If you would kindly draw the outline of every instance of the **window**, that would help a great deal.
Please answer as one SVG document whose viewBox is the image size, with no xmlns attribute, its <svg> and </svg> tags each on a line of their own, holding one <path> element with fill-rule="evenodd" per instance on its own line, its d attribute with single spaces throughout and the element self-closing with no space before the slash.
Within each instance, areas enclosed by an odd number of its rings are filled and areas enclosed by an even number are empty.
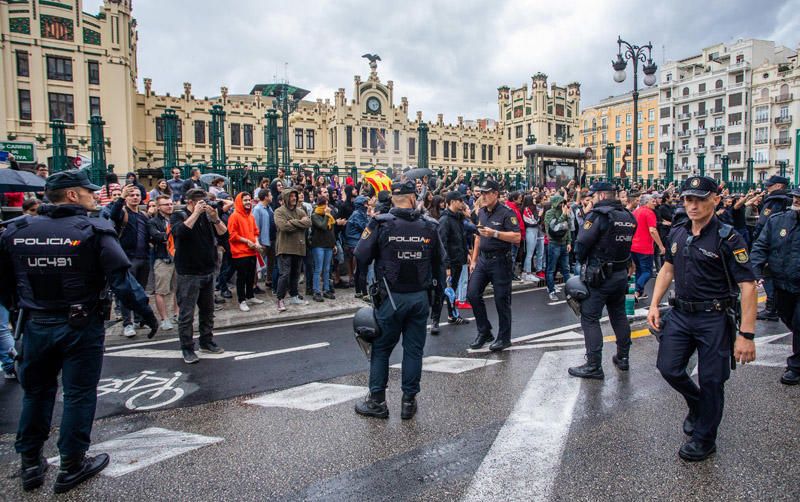
<svg viewBox="0 0 800 502">
<path fill-rule="evenodd" d="M 780 107 L 779 117 L 785 119 L 789 117 L 789 109 L 787 105 L 784 105 Z"/>
<path fill-rule="evenodd" d="M 735 83 L 743 83 L 744 81 L 744 73 L 739 73 L 735 75 Z"/>
<path fill-rule="evenodd" d="M 732 133 L 728 135 L 728 143 L 726 143 L 730 146 L 735 145 L 740 145 L 741 143 L 741 133 Z"/>
<path fill-rule="evenodd" d="M 49 103 L 49 110 L 50 120 L 59 119 L 63 120 L 66 123 L 74 123 L 74 115 L 73 94 L 48 93 Z"/>
<path fill-rule="evenodd" d="M 47 78 L 53 80 L 72 81 L 72 60 L 68 58 L 64 58 L 53 56 L 47 56 Z"/>
<path fill-rule="evenodd" d="M 615 141 L 618 142 L 621 140 L 621 133 L 618 129 L 615 133 Z"/>
<path fill-rule="evenodd" d="M 469 144 L 467 143 L 463 143 L 463 160 L 467 160 L 469 157 Z"/>
<path fill-rule="evenodd" d="M 722 89 L 723 87 L 723 81 L 720 79 L 715 82 L 715 89 Z"/>
<path fill-rule="evenodd" d="M 298 150 L 302 150 L 303 148 L 303 129 L 299 128 L 295 130 L 295 149 Z"/>
<path fill-rule="evenodd" d="M 755 128 L 755 134 L 754 139 L 756 144 L 763 144 L 769 142 L 769 129 L 766 127 Z"/>
<path fill-rule="evenodd" d="M 315 149 L 315 131 L 311 129 L 307 129 L 309 130 L 306 130 L 306 149 L 312 151 Z"/>
<path fill-rule="evenodd" d="M 616 127 L 620 127 L 621 125 L 621 116 L 617 115 L 615 118 L 615 125 Z"/>
<path fill-rule="evenodd" d="M 648 128 L 648 138 L 652 138 L 655 137 L 655 126 L 653 125 L 649 125 Z"/>
<path fill-rule="evenodd" d="M 621 147 L 619 146 L 618 145 L 615 149 L 615 157 L 620 158 L 621 154 Z"/>
<path fill-rule="evenodd" d="M 385 153 L 386 147 L 386 129 L 382 128 L 381 127 L 380 132 L 378 139 L 378 145 L 381 151 Z"/>
<path fill-rule="evenodd" d="M 643 120 L 643 111 L 639 110 L 637 114 L 637 120 L 638 122 L 642 122 Z"/>
<path fill-rule="evenodd" d="M 368 146 L 368 129 L 364 127 L 361 127 L 361 146 L 362 150 L 366 150 Z"/>
<path fill-rule="evenodd" d="M 230 140 L 232 146 L 237 146 L 241 145 L 241 125 L 237 123 L 230 123 Z"/>
<path fill-rule="evenodd" d="M 430 140 L 430 154 L 431 158 L 436 158 L 437 156 L 437 141 L 435 140 Z"/>
<path fill-rule="evenodd" d="M 723 98 L 719 98 L 715 100 L 714 112 L 720 112 L 724 110 L 724 104 L 723 106 L 724 101 Z"/>
<path fill-rule="evenodd" d="M 449 141 L 445 140 L 444 142 L 443 140 L 443 155 L 445 159 L 449 159 L 450 155 L 449 145 Z"/>
<path fill-rule="evenodd" d="M 601 124 L 604 129 L 607 125 L 607 118 L 605 117 L 604 116 L 601 120 Z"/>
<path fill-rule="evenodd" d="M 352 148 L 353 144 L 353 127 L 348 125 L 347 127 L 346 125 L 346 147 L 348 148 Z"/>
<path fill-rule="evenodd" d="M 493 156 L 494 148 L 491 146 L 489 146 L 488 149 L 488 158 L 489 162 L 493 161 Z M 498 155 L 499 153 L 499 146 L 498 148 Z"/>
<path fill-rule="evenodd" d="M 656 109 L 652 108 L 648 110 L 648 121 L 654 121 L 655 119 L 655 110 Z"/>
<path fill-rule="evenodd" d="M 517 160 L 522 159 L 523 153 L 523 145 L 519 144 L 517 145 L 516 146 L 516 158 Z"/>
<path fill-rule="evenodd" d="M 485 145 L 481 145 L 481 161 L 484 162 L 486 161 L 487 157 L 487 146 Z"/>
<path fill-rule="evenodd" d="M 279 126 L 277 129 L 277 142 L 279 146 L 279 148 L 283 149 L 283 141 L 284 139 L 283 128 Z"/>
<path fill-rule="evenodd" d="M 632 122 L 632 115 L 631 113 L 627 113 L 626 116 L 626 125 L 630 125 Z"/>
<path fill-rule="evenodd" d="M 452 159 L 456 159 L 457 157 L 457 149 L 456 151 L 457 146 L 457 142 L 455 141 L 451 141 L 451 157 Z"/>
<path fill-rule="evenodd" d="M 507 148 L 507 160 L 510 161 L 511 161 L 511 155 L 512 147 L 509 145 Z"/>
<path fill-rule="evenodd" d="M 89 111 L 90 117 L 95 116 L 101 116 L 100 97 L 90 96 L 89 99 Z"/>
<path fill-rule="evenodd" d="M 511 127 L 508 127 L 507 130 L 507 138 L 510 139 L 511 139 Z"/>
<path fill-rule="evenodd" d="M 649 142 L 648 143 L 648 149 L 647 151 L 649 155 L 653 155 L 655 152 L 655 142 L 651 142 L 653 141 Z"/>
<path fill-rule="evenodd" d="M 625 134 L 626 140 L 630 141 L 632 136 L 632 132 L 630 128 L 627 129 Z"/>
<path fill-rule="evenodd" d="M 664 135 L 669 135 L 669 125 L 662 125 L 661 128 L 661 134 Z"/>
<path fill-rule="evenodd" d="M 473 161 L 475 160 L 475 155 L 476 145 L 473 143 L 471 143 L 470 146 L 470 160 Z"/>
<path fill-rule="evenodd" d="M 160 117 L 155 117 L 155 124 L 156 142 L 160 142 L 164 141 L 164 119 Z"/>
<path fill-rule="evenodd" d="M 729 95 L 729 106 L 741 106 L 742 104 L 742 93 L 735 93 L 737 94 L 733 94 Z"/>
<path fill-rule="evenodd" d="M 408 140 L 409 156 L 412 157 L 416 156 L 416 138 L 411 137 L 413 138 L 408 138 Z"/>
<path fill-rule="evenodd" d="M 671 116 L 670 113 L 670 107 L 660 108 L 660 118 L 668 118 Z"/>
<path fill-rule="evenodd" d="M 768 161 L 768 150 L 762 149 L 757 149 L 754 153 L 754 162 L 760 164 L 769 162 Z"/>
<path fill-rule="evenodd" d="M 684 87 L 682 90 L 682 96 L 689 96 L 690 92 L 688 87 Z"/>
<path fill-rule="evenodd" d="M 30 77 L 29 64 L 29 59 L 27 51 L 16 51 L 16 59 L 17 77 Z"/>
<path fill-rule="evenodd" d="M 246 124 L 243 126 L 244 136 L 244 147 L 253 147 L 253 124 Z"/>
<path fill-rule="evenodd" d="M 393 133 L 393 144 L 394 150 L 395 152 L 399 152 L 400 148 L 400 133 L 398 130 L 394 130 Z"/>
<path fill-rule="evenodd" d="M 704 83 L 700 83 L 698 89 L 700 93 L 704 93 L 706 90 L 706 84 Z"/>
<path fill-rule="evenodd" d="M 30 90 L 22 89 L 18 90 L 19 106 L 19 116 L 20 120 L 32 120 L 31 103 L 31 99 Z"/>
<path fill-rule="evenodd" d="M 205 121 L 194 121 L 194 128 L 195 144 L 205 144 Z"/>
<path fill-rule="evenodd" d="M 99 62 L 95 61 L 88 61 L 88 80 L 89 84 L 94 85 L 100 85 L 100 66 Z"/>
<path fill-rule="evenodd" d="M 742 113 L 740 112 L 738 113 L 733 113 L 728 115 L 728 121 L 729 125 L 738 125 L 742 123 Z"/>
<path fill-rule="evenodd" d="M 637 155 L 640 156 L 642 155 L 642 145 L 643 144 L 639 143 L 637 145 Z"/>
<path fill-rule="evenodd" d="M 556 104 L 555 107 L 555 114 L 558 116 L 564 116 L 564 113 L 565 109 L 563 104 Z"/>
<path fill-rule="evenodd" d="M 654 168 L 654 159 L 650 158 L 647 162 L 647 167 L 649 171 L 652 171 Z"/>
<path fill-rule="evenodd" d="M 523 127 L 522 125 L 518 125 L 515 129 L 515 136 L 517 139 L 522 138 L 523 134 Z"/>
</svg>

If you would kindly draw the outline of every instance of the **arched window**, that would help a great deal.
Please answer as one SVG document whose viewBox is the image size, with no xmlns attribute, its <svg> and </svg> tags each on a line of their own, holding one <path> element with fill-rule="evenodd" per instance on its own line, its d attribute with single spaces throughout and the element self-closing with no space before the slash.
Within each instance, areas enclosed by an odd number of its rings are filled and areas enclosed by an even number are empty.
<svg viewBox="0 0 800 502">
<path fill-rule="evenodd" d="M 723 86 L 723 81 L 720 79 L 715 82 L 715 89 L 721 89 Z"/>
<path fill-rule="evenodd" d="M 597 123 L 596 119 L 593 118 L 592 121 L 592 127 L 593 129 L 596 128 L 596 121 Z"/>
<path fill-rule="evenodd" d="M 763 88 L 761 91 L 761 97 L 762 99 L 766 99 L 769 98 L 769 91 L 767 88 Z"/>
<path fill-rule="evenodd" d="M 783 84 L 780 89 L 780 96 L 785 97 L 789 95 L 789 87 L 787 84 Z"/>
<path fill-rule="evenodd" d="M 688 87 L 684 87 L 682 91 L 682 95 L 685 96 L 689 96 L 689 89 Z"/>
</svg>

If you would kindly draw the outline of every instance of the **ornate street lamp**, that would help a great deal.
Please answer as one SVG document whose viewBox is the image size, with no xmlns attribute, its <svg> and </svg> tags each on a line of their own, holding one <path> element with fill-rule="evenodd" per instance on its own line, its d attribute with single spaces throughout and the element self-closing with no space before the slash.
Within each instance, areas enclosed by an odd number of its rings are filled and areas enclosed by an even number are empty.
<svg viewBox="0 0 800 502">
<path fill-rule="evenodd" d="M 632 45 L 618 37 L 618 50 L 617 59 L 611 63 L 615 72 L 614 77 L 615 82 L 622 83 L 626 77 L 627 60 L 633 61 L 633 103 L 634 107 L 633 114 L 633 167 L 632 174 L 634 183 L 638 182 L 638 87 L 638 65 L 640 61 L 643 63 L 644 83 L 648 87 L 654 85 L 656 81 L 655 74 L 658 66 L 653 62 L 651 55 L 652 43 L 642 46 Z"/>
</svg>

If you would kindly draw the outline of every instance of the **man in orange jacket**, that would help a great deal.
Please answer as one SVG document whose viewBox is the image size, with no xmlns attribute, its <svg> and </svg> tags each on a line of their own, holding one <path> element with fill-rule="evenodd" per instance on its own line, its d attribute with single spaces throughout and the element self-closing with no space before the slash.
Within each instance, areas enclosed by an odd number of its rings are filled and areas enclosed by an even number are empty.
<svg viewBox="0 0 800 502">
<path fill-rule="evenodd" d="M 237 295 L 240 310 L 246 312 L 250 310 L 249 305 L 265 303 L 262 300 L 255 298 L 253 289 L 255 281 L 256 261 L 256 255 L 262 250 L 258 240 L 259 231 L 252 213 L 252 200 L 250 194 L 246 192 L 240 192 L 235 199 L 234 212 L 230 217 L 228 223 L 229 239 L 234 268 L 237 276 L 236 281 Z"/>
</svg>

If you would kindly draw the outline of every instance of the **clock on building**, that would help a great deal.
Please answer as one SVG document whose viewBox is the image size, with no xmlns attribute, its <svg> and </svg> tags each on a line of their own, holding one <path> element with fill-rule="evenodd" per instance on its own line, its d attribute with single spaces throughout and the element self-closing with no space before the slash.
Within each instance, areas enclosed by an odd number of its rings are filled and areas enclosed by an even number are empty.
<svg viewBox="0 0 800 502">
<path fill-rule="evenodd" d="M 366 102 L 367 111 L 371 113 L 376 114 L 380 113 L 381 105 L 379 99 L 375 97 L 369 97 Z"/>
</svg>

